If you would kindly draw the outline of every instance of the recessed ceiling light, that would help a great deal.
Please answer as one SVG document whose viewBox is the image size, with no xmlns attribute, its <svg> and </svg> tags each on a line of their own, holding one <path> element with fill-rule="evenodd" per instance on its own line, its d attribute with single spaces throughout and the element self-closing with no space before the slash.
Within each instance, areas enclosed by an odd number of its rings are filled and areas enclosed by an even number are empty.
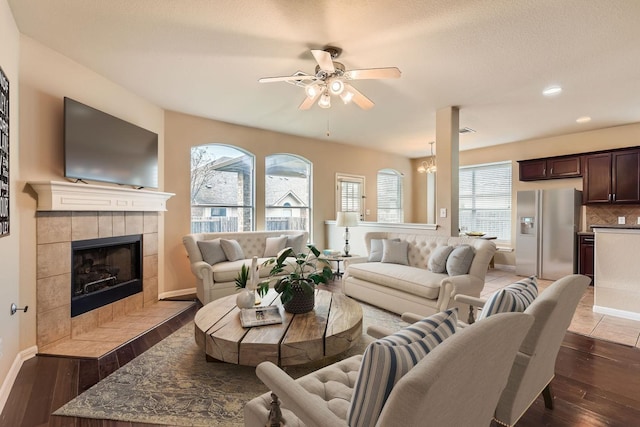
<svg viewBox="0 0 640 427">
<path fill-rule="evenodd" d="M 548 96 L 553 96 L 558 94 L 562 92 L 562 88 L 559 86 L 551 86 L 543 90 L 543 95 Z"/>
<path fill-rule="evenodd" d="M 576 119 L 577 124 L 578 123 L 586 123 L 591 121 L 591 117 L 585 116 L 583 116 Z"/>
</svg>

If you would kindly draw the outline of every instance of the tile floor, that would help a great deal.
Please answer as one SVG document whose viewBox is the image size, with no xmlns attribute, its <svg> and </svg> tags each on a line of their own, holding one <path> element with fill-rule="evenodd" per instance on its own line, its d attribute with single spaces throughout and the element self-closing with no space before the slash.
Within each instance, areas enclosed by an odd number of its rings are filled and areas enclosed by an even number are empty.
<svg viewBox="0 0 640 427">
<path fill-rule="evenodd" d="M 594 297 L 593 292 L 594 288 L 590 286 L 578 306 L 568 330 L 577 333 L 634 347 L 640 348 L 640 321 L 629 320 L 592 312 Z M 490 269 L 487 274 L 486 281 L 482 296 L 486 297 L 493 292 L 521 278 L 510 271 L 495 269 Z M 541 291 L 553 282 L 548 280 L 539 280 L 539 287 Z"/>
</svg>

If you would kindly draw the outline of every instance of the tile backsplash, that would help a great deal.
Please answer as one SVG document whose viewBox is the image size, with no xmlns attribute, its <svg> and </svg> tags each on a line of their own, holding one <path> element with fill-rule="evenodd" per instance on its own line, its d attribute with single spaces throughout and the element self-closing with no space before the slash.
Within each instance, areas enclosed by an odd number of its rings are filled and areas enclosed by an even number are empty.
<svg viewBox="0 0 640 427">
<path fill-rule="evenodd" d="M 625 223 L 635 225 L 637 224 L 638 217 L 640 217 L 640 205 L 586 205 L 586 218 L 587 232 L 591 225 L 609 225 L 618 224 L 618 217 L 625 217 Z"/>
</svg>

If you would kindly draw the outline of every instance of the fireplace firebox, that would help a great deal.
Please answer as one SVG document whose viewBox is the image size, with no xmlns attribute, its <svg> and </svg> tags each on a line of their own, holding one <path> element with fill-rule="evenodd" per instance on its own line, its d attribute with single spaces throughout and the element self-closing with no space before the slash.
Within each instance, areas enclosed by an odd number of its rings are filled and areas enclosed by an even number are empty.
<svg viewBox="0 0 640 427">
<path fill-rule="evenodd" d="M 119 300 L 142 291 L 142 235 L 121 236 L 77 241 L 72 241 L 71 308 L 71 318 Z"/>
</svg>

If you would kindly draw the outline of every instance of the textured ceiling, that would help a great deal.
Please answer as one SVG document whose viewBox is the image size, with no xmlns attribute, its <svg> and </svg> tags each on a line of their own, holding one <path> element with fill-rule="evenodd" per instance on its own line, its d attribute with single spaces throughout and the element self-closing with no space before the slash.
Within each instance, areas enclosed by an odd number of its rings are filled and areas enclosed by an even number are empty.
<svg viewBox="0 0 640 427">
<path fill-rule="evenodd" d="M 435 138 L 435 110 L 448 106 L 460 106 L 460 125 L 478 131 L 459 137 L 462 150 L 521 140 L 640 122 L 640 0 L 353 0 L 261 0 L 8 0 L 21 32 L 166 109 L 254 127 L 369 147 L 413 157 L 428 155 L 429 141 Z M 344 50 L 339 60 L 349 69 L 396 66 L 402 71 L 401 79 L 356 81 L 352 84 L 377 104 L 369 111 L 334 101 L 331 109 L 297 110 L 304 97 L 304 89 L 285 83 L 258 84 L 259 77 L 289 75 L 299 70 L 313 74 L 316 63 L 308 50 L 337 45 Z M 544 98 L 540 92 L 551 84 L 560 84 L 564 90 L 558 97 Z M 578 125 L 575 120 L 581 116 L 592 116 L 592 122 Z"/>
</svg>

